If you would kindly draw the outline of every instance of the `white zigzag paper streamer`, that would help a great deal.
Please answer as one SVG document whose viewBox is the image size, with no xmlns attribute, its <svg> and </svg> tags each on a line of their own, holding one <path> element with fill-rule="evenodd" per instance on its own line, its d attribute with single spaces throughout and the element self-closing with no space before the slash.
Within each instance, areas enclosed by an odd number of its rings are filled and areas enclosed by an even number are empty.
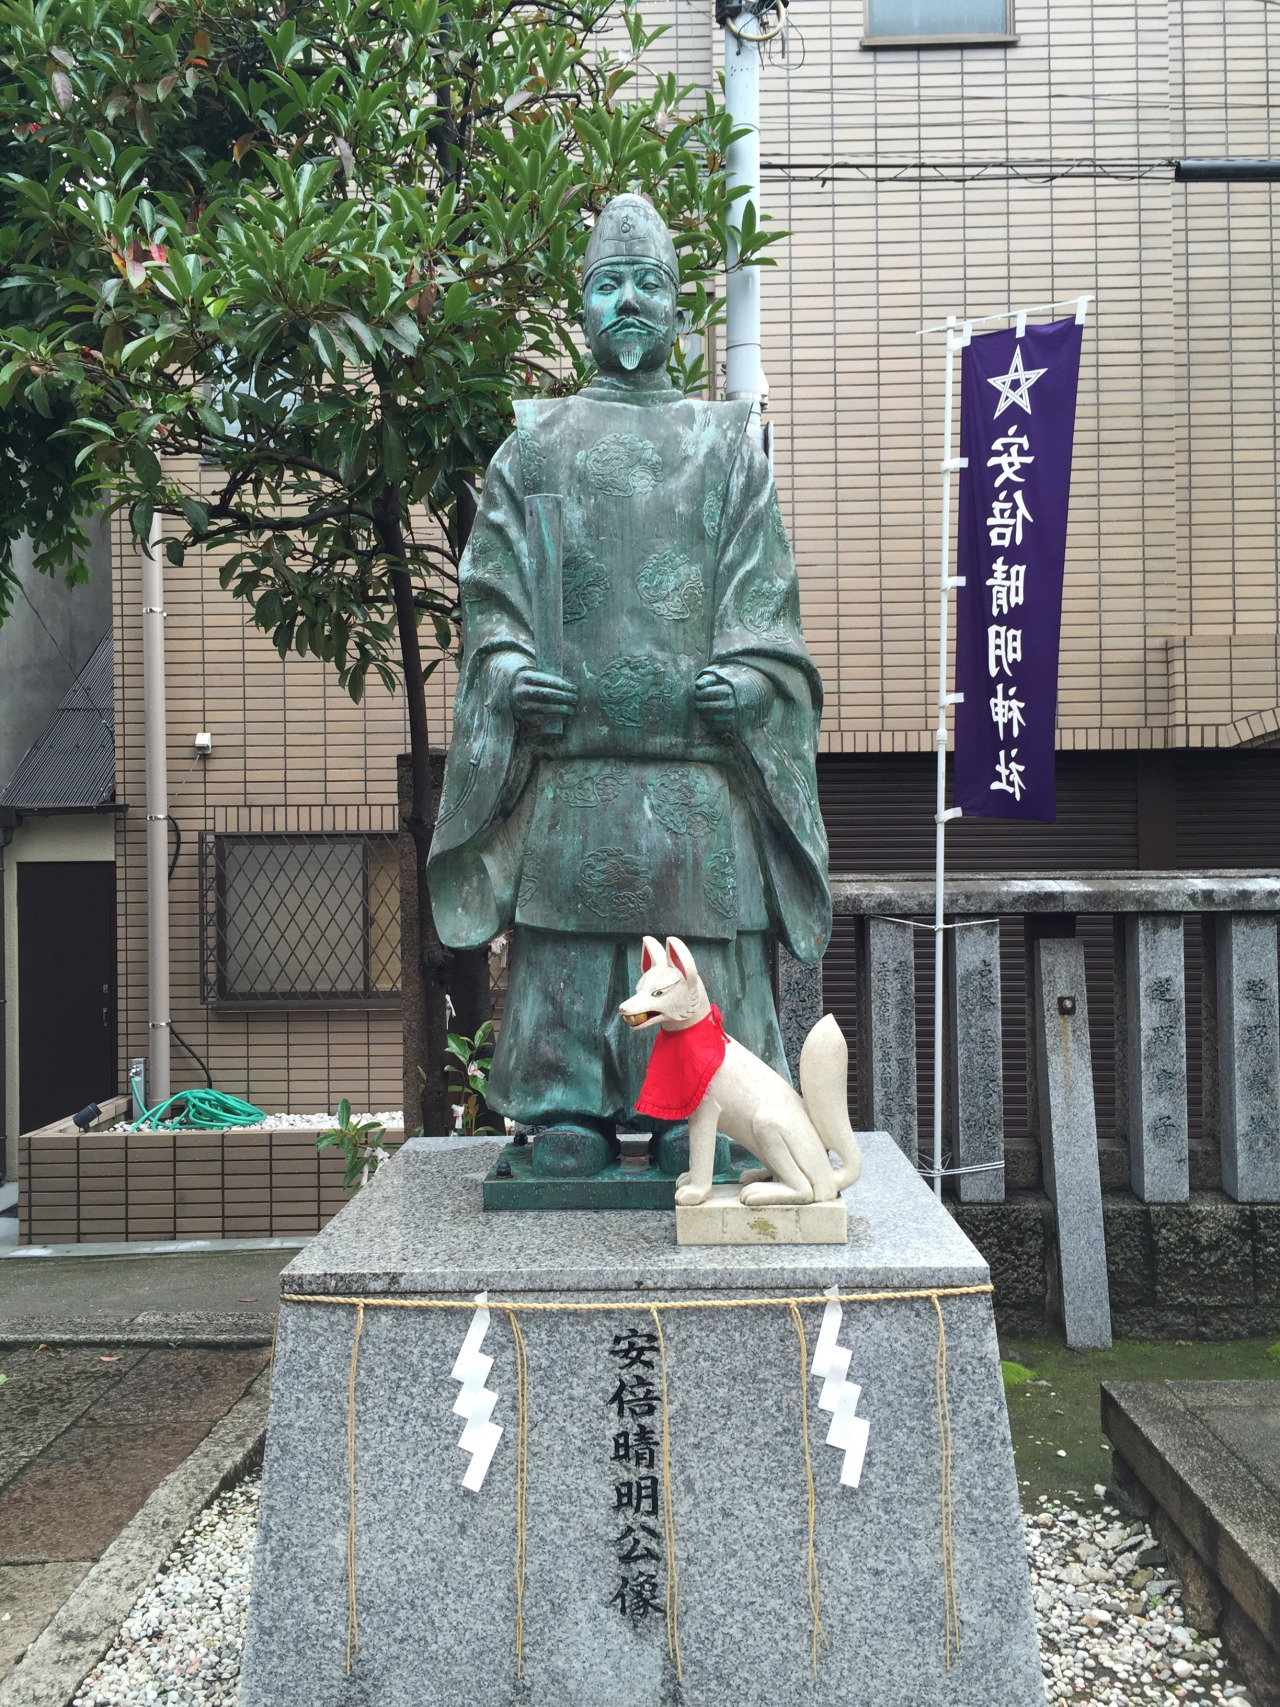
<svg viewBox="0 0 1280 1707">
<path fill-rule="evenodd" d="M 504 1429 L 490 1420 L 499 1395 L 485 1386 L 495 1360 L 479 1350 L 490 1323 L 486 1291 L 474 1298 L 478 1306 L 451 1373 L 451 1378 L 463 1383 L 452 1412 L 467 1419 L 458 1446 L 473 1456 L 463 1478 L 463 1487 L 479 1492 Z"/>
<path fill-rule="evenodd" d="M 862 1388 L 846 1379 L 853 1351 L 836 1343 L 844 1314 L 838 1298 L 838 1286 L 832 1286 L 825 1291 L 832 1301 L 827 1303 L 811 1365 L 811 1375 L 824 1383 L 818 1402 L 819 1407 L 834 1413 L 825 1443 L 845 1452 L 840 1479 L 842 1484 L 855 1488 L 859 1485 L 869 1436 L 870 1422 L 855 1415 Z"/>
</svg>

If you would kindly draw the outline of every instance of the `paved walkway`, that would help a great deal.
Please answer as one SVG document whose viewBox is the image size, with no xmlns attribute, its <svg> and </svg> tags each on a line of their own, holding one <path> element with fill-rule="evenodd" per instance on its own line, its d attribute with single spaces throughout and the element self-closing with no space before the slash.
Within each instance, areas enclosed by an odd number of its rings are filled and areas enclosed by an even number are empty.
<svg viewBox="0 0 1280 1707">
<path fill-rule="evenodd" d="M 278 1304 L 279 1273 L 297 1251 L 279 1248 L 153 1255 L 9 1257 L 0 1262 L 0 1343 L 73 1343 L 112 1338 L 128 1343 L 200 1342 L 240 1347 L 270 1343 Z"/>
<path fill-rule="evenodd" d="M 294 1251 L 279 1249 L 184 1254 L 12 1259 L 0 1261 L 0 1491 L 0 1678 L 5 1677 L 66 1597 L 168 1474 L 177 1467 L 243 1393 L 267 1362 L 277 1306 L 278 1274 Z"/>
<path fill-rule="evenodd" d="M 134 1347 L 57 1347 L 0 1349 L 0 1369 L 6 1378 L 0 1389 L 0 1678 L 11 1669 L 48 1619 L 162 1481 L 191 1452 L 267 1363 L 269 1350 L 145 1349 Z"/>
</svg>

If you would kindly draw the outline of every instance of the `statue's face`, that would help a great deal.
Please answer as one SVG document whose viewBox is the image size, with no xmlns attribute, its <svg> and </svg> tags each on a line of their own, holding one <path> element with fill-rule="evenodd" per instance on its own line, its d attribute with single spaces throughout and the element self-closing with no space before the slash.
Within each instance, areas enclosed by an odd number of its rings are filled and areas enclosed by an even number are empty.
<svg viewBox="0 0 1280 1707">
<path fill-rule="evenodd" d="M 603 263 L 593 270 L 585 286 L 582 323 L 592 353 L 601 372 L 623 377 L 634 372 L 649 372 L 666 368 L 676 336 L 676 288 L 663 267 L 644 260 L 620 260 Z"/>
</svg>

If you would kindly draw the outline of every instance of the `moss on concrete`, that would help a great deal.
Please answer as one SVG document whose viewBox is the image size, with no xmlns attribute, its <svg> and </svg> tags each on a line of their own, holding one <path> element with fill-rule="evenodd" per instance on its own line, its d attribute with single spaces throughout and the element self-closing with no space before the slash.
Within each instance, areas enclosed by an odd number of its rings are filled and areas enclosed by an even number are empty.
<svg viewBox="0 0 1280 1707">
<path fill-rule="evenodd" d="M 1029 1375 L 1011 1382 L 1006 1374 L 1005 1388 L 1023 1505 L 1043 1494 L 1060 1496 L 1073 1490 L 1091 1501 L 1095 1484 L 1106 1484 L 1110 1475 L 1110 1454 L 1099 1424 L 1100 1383 L 1105 1380 L 1280 1380 L 1280 1342 L 1270 1346 L 1266 1340 L 1239 1340 L 1222 1343 L 1148 1343 L 1118 1340 L 1108 1352 L 1071 1352 L 1058 1343 L 1020 1339 L 1002 1340 L 1003 1369 L 1019 1364 Z"/>
</svg>

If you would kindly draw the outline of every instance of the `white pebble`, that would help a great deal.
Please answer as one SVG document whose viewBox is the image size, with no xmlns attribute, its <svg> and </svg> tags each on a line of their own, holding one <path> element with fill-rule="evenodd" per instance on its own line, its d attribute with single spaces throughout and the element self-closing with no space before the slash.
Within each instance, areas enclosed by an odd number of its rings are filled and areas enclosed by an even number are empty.
<svg viewBox="0 0 1280 1707">
<path fill-rule="evenodd" d="M 182 1538 L 163 1569 L 138 1598 L 111 1649 L 80 1686 L 72 1707 L 145 1707 L 163 1700 L 165 1707 L 230 1707 L 236 1701 L 258 1512 L 259 1479 L 255 1476 L 214 1500 Z"/>
<path fill-rule="evenodd" d="M 1147 1599 L 1131 1586 L 1137 1554 L 1156 1545 L 1155 1538 L 1142 1522 L 1126 1521 L 1112 1506 L 1100 1512 L 1072 1508 L 1042 1495 L 1039 1510 L 1024 1517 L 1047 1703 L 1054 1707 L 1067 1702 L 1111 1707 L 1171 1707 L 1195 1694 L 1206 1699 L 1214 1689 L 1221 1701 L 1244 1696 L 1244 1686 L 1224 1675 L 1219 1641 L 1203 1640 L 1184 1620 L 1180 1585 L 1168 1576 L 1146 1586 Z M 1096 1564 L 1081 1568 L 1082 1551 L 1096 1557 Z"/>
<path fill-rule="evenodd" d="M 263 1121 L 234 1129 L 246 1132 L 274 1130 L 312 1130 L 321 1131 L 335 1127 L 337 1123 L 337 1114 L 320 1111 L 312 1114 L 280 1112 L 266 1114 Z M 353 1114 L 352 1119 L 358 1123 L 372 1120 L 392 1131 L 404 1129 L 403 1110 L 387 1110 L 374 1113 L 369 1112 Z M 116 1133 L 126 1133 L 131 1130 L 131 1122 L 121 1122 L 106 1130 Z"/>
<path fill-rule="evenodd" d="M 1203 1639 L 1185 1620 L 1179 1584 L 1166 1578 L 1156 1599 L 1144 1600 L 1128 1583 L 1133 1571 L 1111 1569 L 1157 1542 L 1142 1522 L 1127 1522 L 1112 1508 L 1101 1514 L 1040 1496 L 1040 1510 L 1024 1515 L 1032 1588 L 1047 1703 L 1087 1703 L 1094 1707 L 1173 1707 L 1191 1694 L 1227 1700 L 1245 1697 L 1245 1687 L 1225 1674 L 1218 1641 Z M 259 1478 L 253 1477 L 213 1502 L 181 1539 L 165 1567 L 139 1597 L 110 1651 L 80 1687 L 71 1707 L 235 1707 L 258 1512 Z M 1109 1568 L 1081 1567 L 1078 1554 L 1085 1544 Z"/>
</svg>

